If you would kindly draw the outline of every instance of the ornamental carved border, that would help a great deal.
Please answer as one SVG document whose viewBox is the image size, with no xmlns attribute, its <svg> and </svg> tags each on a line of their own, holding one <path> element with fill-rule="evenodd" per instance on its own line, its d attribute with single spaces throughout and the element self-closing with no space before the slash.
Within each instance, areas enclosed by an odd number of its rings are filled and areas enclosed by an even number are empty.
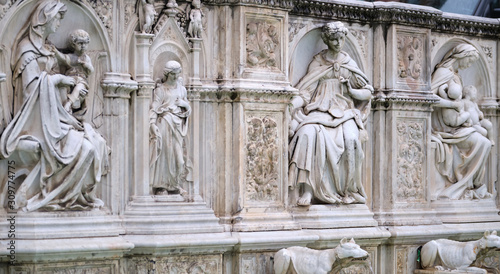
<svg viewBox="0 0 500 274">
<path fill-rule="evenodd" d="M 434 31 L 465 34 L 476 36 L 489 37 L 498 37 L 500 32 L 500 25 L 496 22 L 481 18 L 466 20 L 456 18 L 443 15 L 443 12 L 429 8 L 423 7 L 419 10 L 411 9 L 405 9 L 401 6 L 384 3 L 373 4 L 353 2 L 352 4 L 346 3 L 336 3 L 313 0 L 295 0 L 293 8 L 289 14 L 295 15 L 313 17 L 327 19 L 335 18 L 339 20 L 385 23 L 391 23 L 403 25 L 429 28 Z"/>
</svg>

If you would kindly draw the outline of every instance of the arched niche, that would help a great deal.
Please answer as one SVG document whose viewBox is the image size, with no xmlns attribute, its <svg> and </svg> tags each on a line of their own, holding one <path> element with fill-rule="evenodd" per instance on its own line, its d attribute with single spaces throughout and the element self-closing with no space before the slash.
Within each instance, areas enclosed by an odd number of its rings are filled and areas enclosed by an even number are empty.
<svg viewBox="0 0 500 274">
<path fill-rule="evenodd" d="M 56 33 L 49 36 L 48 40 L 58 48 L 63 49 L 68 47 L 69 34 L 74 30 L 78 29 L 82 29 L 89 33 L 90 37 L 90 42 L 87 52 L 91 58 L 95 71 L 89 77 L 90 91 L 87 100 L 91 109 L 86 114 L 88 119 L 98 129 L 102 124 L 102 116 L 103 106 L 102 89 L 99 83 L 105 72 L 110 71 L 114 66 L 113 55 L 110 49 L 110 40 L 106 29 L 92 8 L 87 6 L 83 2 L 65 1 L 60 1 L 67 6 L 67 11 Z M 10 66 L 12 51 L 16 49 L 15 41 L 18 34 L 25 28 L 36 5 L 39 1 L 35 0 L 26 0 L 14 6 L 7 12 L 2 21 L 0 32 L 1 50 L 0 55 L 0 72 L 4 72 L 7 76 L 6 83 L 2 86 L 2 90 L 8 94 L 12 94 L 12 74 Z M 5 112 L 11 98 L 8 99 L 4 96 L 1 97 Z"/>
<path fill-rule="evenodd" d="M 464 43 L 470 44 L 478 50 L 479 54 L 479 59 L 468 68 L 463 70 L 458 70 L 462 78 L 464 86 L 471 85 L 475 86 L 478 91 L 479 100 L 485 97 L 494 97 L 495 93 L 492 82 L 493 77 L 491 72 L 488 70 L 487 59 L 483 51 L 479 50 L 480 46 L 469 40 L 462 38 L 453 38 L 446 41 L 441 47 L 433 49 L 431 59 L 432 60 L 431 64 L 432 72 L 434 72 L 436 65 L 441 62 L 446 53 L 453 49 L 457 45 Z"/>
<path fill-rule="evenodd" d="M 321 28 L 324 24 L 319 25 L 315 25 L 305 32 L 301 37 L 297 37 L 297 42 L 292 45 L 289 63 L 289 75 L 292 86 L 295 86 L 306 73 L 310 62 L 311 62 L 314 56 L 327 47 L 321 37 Z M 367 70 L 366 72 L 367 65 L 362 56 L 361 50 L 354 36 L 349 31 L 343 49 L 358 65 L 361 70 L 371 77 Z"/>
<path fill-rule="evenodd" d="M 189 55 L 190 47 L 173 18 L 168 18 L 163 25 L 160 31 L 158 31 L 154 38 L 153 42 L 150 49 L 150 58 L 149 62 L 150 66 L 150 75 L 155 81 L 163 76 L 163 69 L 167 61 L 174 60 L 180 63 L 182 67 L 182 75 L 184 85 L 188 84 L 188 78 L 192 75 L 190 53 Z"/>
</svg>

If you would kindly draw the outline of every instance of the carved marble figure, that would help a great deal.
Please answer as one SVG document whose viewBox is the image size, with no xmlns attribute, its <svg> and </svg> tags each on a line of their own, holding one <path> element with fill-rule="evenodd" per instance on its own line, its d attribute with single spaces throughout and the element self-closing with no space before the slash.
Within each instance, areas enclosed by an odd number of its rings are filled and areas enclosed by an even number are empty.
<svg viewBox="0 0 500 274">
<path fill-rule="evenodd" d="M 309 66 L 307 73 L 296 86 L 301 94 L 292 99 L 293 108 L 290 129 L 291 140 L 289 144 L 289 186 L 293 187 L 302 186 L 302 193 L 299 198 L 298 205 L 305 206 L 310 205 L 313 198 L 325 203 L 342 203 L 346 204 L 366 202 L 366 194 L 362 184 L 361 175 L 361 167 L 364 156 L 361 143 L 368 138 L 364 124 L 370 112 L 370 100 L 372 96 L 373 88 L 368 82 L 368 78 L 346 52 L 342 51 L 348 30 L 342 22 L 333 22 L 324 26 L 322 30 L 322 39 L 329 47 L 315 56 Z"/>
<path fill-rule="evenodd" d="M 154 6 L 154 0 L 138 0 L 137 5 L 137 10 L 139 18 L 139 26 L 142 33 L 147 33 L 151 32 L 151 28 L 154 22 L 155 17 L 157 13 Z"/>
<path fill-rule="evenodd" d="M 484 118 L 484 114 L 479 108 L 477 101 L 477 90 L 473 85 L 469 85 L 464 88 L 463 92 L 464 94 L 464 108 L 466 112 L 470 113 L 470 122 L 472 126 L 480 133 L 484 136 L 490 139 L 490 140 L 494 146 L 494 143 L 492 134 L 493 126 L 490 120 Z"/>
<path fill-rule="evenodd" d="M 476 259 L 477 255 L 481 250 L 489 248 L 500 248 L 500 237 L 498 237 L 496 231 L 490 232 L 486 231 L 481 239 L 475 241 L 463 242 L 459 242 L 446 239 L 433 240 L 427 243 L 422 247 L 421 254 L 421 259 L 422 269 L 433 268 L 440 270 L 453 270 L 474 271 L 487 274 L 486 270 L 470 266 Z"/>
<path fill-rule="evenodd" d="M 487 187 L 483 181 L 485 170 L 486 162 L 493 143 L 479 132 L 476 127 L 472 126 L 469 119 L 471 112 L 465 111 L 464 100 L 454 100 L 450 98 L 460 98 L 463 90 L 462 80 L 458 70 L 467 68 L 478 59 L 479 53 L 472 45 L 465 43 L 458 45 L 448 52 L 437 66 L 432 76 L 431 89 L 439 98 L 439 103 L 435 106 L 432 116 L 432 141 L 437 144 L 436 161 L 437 176 L 446 183 L 438 191 L 441 198 L 457 199 L 466 198 L 487 198 L 492 196 L 487 191 Z M 448 122 L 462 110 L 465 115 L 453 123 Z"/>
<path fill-rule="evenodd" d="M 202 22 L 202 18 L 204 15 L 201 9 L 201 4 L 200 0 L 193 0 L 192 4 L 193 8 L 191 10 L 189 14 L 190 20 L 188 28 L 188 33 L 190 37 L 195 38 L 201 38 L 201 34 L 203 29 Z"/>
<path fill-rule="evenodd" d="M 72 53 L 67 54 L 63 54 L 58 50 L 55 47 L 52 49 L 61 66 L 66 70 L 65 75 L 73 77 L 75 81 L 75 86 L 68 92 L 66 101 L 63 99 L 65 110 L 71 113 L 75 110 L 79 110 L 78 116 L 80 117 L 86 112 L 86 108 L 82 106 L 84 100 L 88 93 L 89 85 L 87 79 L 89 75 L 94 71 L 90 58 L 86 53 L 87 48 L 90 41 L 90 36 L 86 31 L 80 29 L 73 31 L 70 35 L 69 44 L 73 51 Z"/>
<path fill-rule="evenodd" d="M 46 40 L 49 35 L 56 32 L 67 9 L 65 5 L 58 0 L 46 0 L 38 2 L 27 23 L 16 38 L 11 62 L 14 93 L 13 118 L 0 136 L 0 157 L 15 162 L 17 172 L 13 181 L 23 183 L 17 189 L 15 205 L 25 211 L 82 210 L 102 207 L 104 203 L 95 196 L 95 186 L 101 181 L 101 177 L 107 170 L 107 160 L 108 154 L 105 140 L 87 123 L 78 121 L 72 114 L 65 110 L 60 94 L 64 93 L 67 87 L 71 87 L 78 83 L 74 77 L 56 73 L 57 63 L 53 46 Z"/>
<path fill-rule="evenodd" d="M 340 245 L 333 249 L 319 250 L 315 250 L 305 247 L 298 247 L 300 246 L 286 248 L 279 250 L 274 257 L 274 269 L 276 274 L 285 274 L 289 273 L 306 274 L 323 274 L 331 273 L 334 263 L 337 263 L 337 260 L 352 259 L 356 259 L 365 260 L 368 256 L 368 252 L 360 248 L 352 238 L 349 242 L 345 237 L 340 241 Z"/>
<path fill-rule="evenodd" d="M 151 159 L 150 164 L 150 179 L 152 183 L 153 193 L 156 195 L 179 194 L 184 192 L 180 186 L 181 175 L 185 169 L 185 162 L 184 145 L 188 127 L 188 119 L 191 112 L 191 108 L 187 98 L 187 93 L 185 88 L 182 84 L 180 76 L 182 69 L 180 64 L 175 61 L 168 61 L 165 66 L 163 78 L 158 81 L 153 93 L 153 97 L 150 109 L 150 155 Z"/>
</svg>

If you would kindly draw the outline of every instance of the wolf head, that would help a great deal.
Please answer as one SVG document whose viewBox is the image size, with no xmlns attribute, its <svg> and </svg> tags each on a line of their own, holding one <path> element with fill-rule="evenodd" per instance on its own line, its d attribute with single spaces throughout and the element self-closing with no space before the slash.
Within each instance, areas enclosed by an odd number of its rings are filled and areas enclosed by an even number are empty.
<svg viewBox="0 0 500 274">
<path fill-rule="evenodd" d="M 360 248 L 360 246 L 355 243 L 354 239 L 350 238 L 352 239 L 348 242 L 346 238 L 344 238 L 340 241 L 340 245 L 335 248 L 337 254 L 336 254 L 339 259 L 350 258 L 364 259 L 368 257 L 368 252 Z"/>
<path fill-rule="evenodd" d="M 490 234 L 490 231 L 485 231 L 484 235 L 480 240 L 480 244 L 481 248 L 500 248 L 500 237 L 498 236 L 496 231 L 492 231 Z"/>
</svg>

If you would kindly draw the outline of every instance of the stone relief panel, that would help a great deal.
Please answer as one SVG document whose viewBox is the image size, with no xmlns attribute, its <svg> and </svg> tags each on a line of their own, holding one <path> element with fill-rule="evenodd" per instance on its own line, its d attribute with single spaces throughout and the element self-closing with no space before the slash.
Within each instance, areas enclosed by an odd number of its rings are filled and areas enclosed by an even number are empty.
<svg viewBox="0 0 500 274">
<path fill-rule="evenodd" d="M 355 37 L 358 43 L 359 48 L 360 48 L 363 55 L 366 60 L 368 57 L 368 52 L 367 45 L 369 45 L 369 34 L 367 30 L 358 29 L 352 28 L 351 30 L 350 28 L 350 33 Z"/>
<path fill-rule="evenodd" d="M 420 120 L 398 119 L 396 124 L 397 134 L 397 145 L 398 149 L 397 160 L 397 174 L 396 201 L 401 202 L 420 202 L 425 201 L 425 177 L 424 168 L 426 156 L 425 155 L 426 150 L 425 145 L 425 120 Z"/>
<path fill-rule="evenodd" d="M 422 89 L 422 86 L 425 86 L 428 77 L 426 68 L 427 64 L 426 57 L 428 39 L 426 35 L 427 34 L 411 32 L 397 29 L 396 31 L 397 39 L 397 86 L 404 89 L 417 90 Z"/>
<path fill-rule="evenodd" d="M 222 264 L 222 255 L 198 255 L 196 256 L 178 256 L 164 257 L 150 258 L 142 257 L 144 258 L 133 259 L 133 263 L 129 265 L 128 273 L 168 273 L 189 274 L 222 273 L 223 269 Z"/>
<path fill-rule="evenodd" d="M 268 252 L 266 253 L 256 253 L 244 254 L 240 255 L 240 269 L 239 273 L 245 274 L 264 273 L 273 273 L 273 253 Z"/>
<path fill-rule="evenodd" d="M 113 17 L 112 19 L 113 11 L 113 1 L 107 0 L 88 0 L 90 4 L 95 11 L 99 17 L 101 21 L 108 31 L 108 35 L 112 38 L 113 26 Z"/>
<path fill-rule="evenodd" d="M 0 2 L 0 20 L 3 19 L 3 18 L 7 12 L 17 0 L 7 0 L 2 2 L 5 2 L 3 3 Z"/>
<path fill-rule="evenodd" d="M 470 78 L 487 77 L 482 75 L 477 71 L 470 71 L 470 75 L 463 77 L 460 71 L 469 68 L 480 59 L 479 49 L 468 43 L 461 43 L 448 50 L 436 67 L 432 75 L 432 92 L 439 97 L 439 102 L 435 105 L 432 114 L 432 141 L 437 147 L 435 155 L 435 168 L 436 182 L 434 186 L 434 191 L 437 197 L 443 199 L 487 199 L 492 197 L 492 184 L 486 182 L 485 176 L 489 155 L 494 143 L 491 137 L 492 123 L 484 117 L 477 104 L 478 87 L 471 85 L 464 85 L 466 77 Z"/>
<path fill-rule="evenodd" d="M 262 114 L 254 112 L 250 112 L 247 116 L 246 121 L 247 131 L 246 154 L 246 181 L 245 200 L 250 203 L 271 202 L 279 202 L 281 199 L 279 183 L 280 182 L 279 169 L 280 164 L 279 157 L 281 149 L 279 147 L 279 129 L 276 114 Z"/>
<path fill-rule="evenodd" d="M 289 23 L 288 29 L 289 37 L 289 43 L 291 43 L 294 39 L 297 34 L 303 29 L 305 28 L 307 24 L 301 21 L 297 20 L 291 20 L 290 18 Z"/>
<path fill-rule="evenodd" d="M 88 51 L 92 41 L 90 34 L 81 29 L 70 29 L 66 26 L 62 27 L 61 22 L 65 22 L 65 14 L 75 14 L 71 3 L 66 4 L 55 0 L 37 1 L 26 24 L 20 31 L 20 35 L 14 41 L 13 49 L 12 94 L 3 94 L 7 99 L 12 116 L 6 120 L 11 122 L 0 132 L 0 158 L 5 159 L 16 172 L 0 178 L 2 188 L 16 193 L 15 200 L 8 203 L 15 205 L 10 209 L 20 209 L 26 211 L 71 211 L 99 209 L 105 204 L 97 197 L 96 188 L 109 170 L 109 150 L 105 139 L 95 129 L 93 122 L 87 119 L 86 113 L 94 114 L 92 107 L 92 100 L 98 92 L 91 83 L 94 78 L 96 65 L 93 61 L 99 59 L 100 51 Z M 69 48 L 56 47 L 48 38 L 51 34 L 57 45 L 65 43 Z M 5 206 L 7 202 L 5 197 L 1 197 L 0 204 Z M 57 32 L 60 26 L 67 35 Z M 46 29 L 43 33 L 38 32 L 40 27 Z"/>
<path fill-rule="evenodd" d="M 396 257 L 395 264 L 395 273 L 402 274 L 413 274 L 415 270 L 421 266 L 417 263 L 418 250 L 421 245 L 416 245 L 406 246 L 396 247 L 395 252 Z"/>
<path fill-rule="evenodd" d="M 295 86 L 299 91 L 299 95 L 292 98 L 291 120 L 289 128 L 289 157 L 288 186 L 299 189 L 301 193 L 296 205 L 307 206 L 316 203 L 339 204 L 365 204 L 367 197 L 362 181 L 362 167 L 364 156 L 362 145 L 368 138 L 365 126 L 370 111 L 373 88 L 370 84 L 367 75 L 360 70 L 358 65 L 346 51 L 342 51 L 347 39 L 348 29 L 342 22 L 332 22 L 323 26 L 321 30 L 321 37 L 327 48 L 314 55 L 309 62 L 309 69 L 305 75 Z"/>
<path fill-rule="evenodd" d="M 49 274 L 53 273 L 56 274 L 83 274 L 81 273 L 90 274 L 110 274 L 119 273 L 118 269 L 119 269 L 117 261 L 104 261 L 100 262 L 77 262 L 57 263 L 45 264 L 47 263 L 27 264 L 20 266 L 16 266 L 10 267 L 10 273 L 19 273 L 36 274 L 34 273 Z"/>
<path fill-rule="evenodd" d="M 260 19 L 257 18 L 253 19 L 249 18 L 246 27 L 246 63 L 247 67 L 273 70 L 277 70 L 281 69 L 281 46 L 280 21 Z"/>
</svg>

